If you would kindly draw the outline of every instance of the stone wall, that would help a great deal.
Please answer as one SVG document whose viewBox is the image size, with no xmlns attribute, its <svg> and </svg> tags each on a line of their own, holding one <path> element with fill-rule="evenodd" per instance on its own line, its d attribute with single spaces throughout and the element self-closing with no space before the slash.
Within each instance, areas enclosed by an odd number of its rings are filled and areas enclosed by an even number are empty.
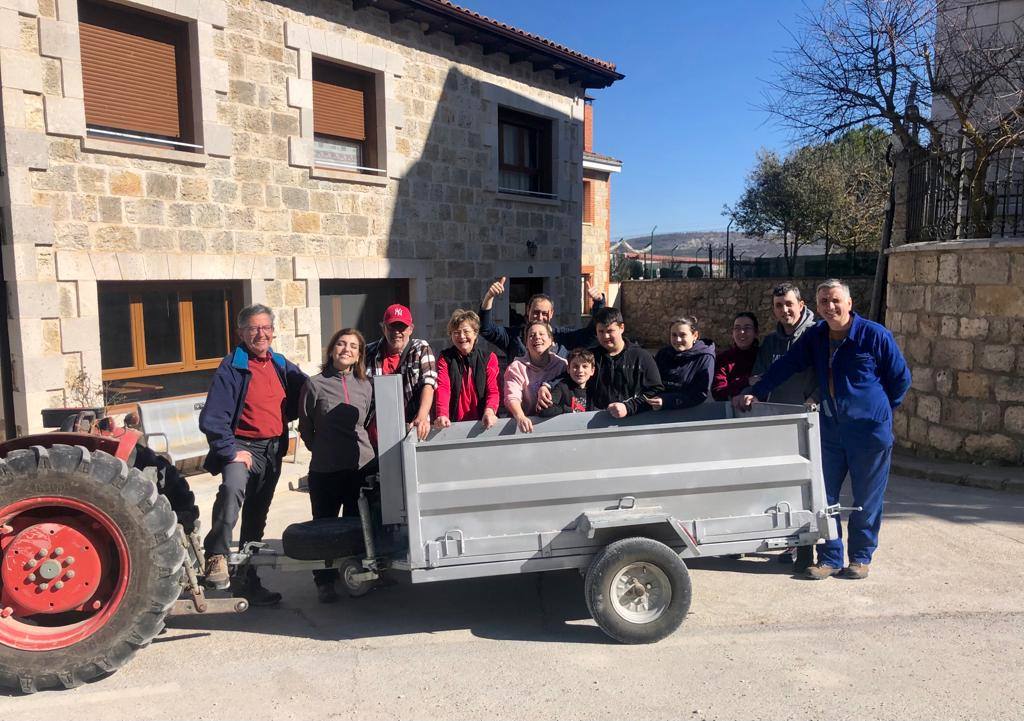
<svg viewBox="0 0 1024 721">
<path fill-rule="evenodd" d="M 351 3 L 248 0 L 133 0 L 128 4 L 189 22 L 194 28 L 192 58 L 200 152 L 189 153 L 98 139 L 86 133 L 76 0 L 0 0 L 0 58 L 4 144 L 4 274 L 10 286 L 15 413 L 22 432 L 39 428 L 39 409 L 67 403 L 66 382 L 82 369 L 100 379 L 98 284 L 110 281 L 241 280 L 246 301 L 272 305 L 279 319 L 276 347 L 308 369 L 317 365 L 321 336 L 320 281 L 330 279 L 407 278 L 418 336 L 437 339 L 452 308 L 476 306 L 485 284 L 500 275 L 543 277 L 566 322 L 580 313 L 581 179 L 583 92 L 579 85 L 467 42 L 457 45 L 448 33 L 424 33 L 420 25 L 376 9 L 355 10 Z M 375 74 L 384 178 L 312 168 L 311 64 L 313 56 L 358 66 Z M 497 110 L 499 105 L 552 119 L 555 199 L 530 200 L 497 192 Z M 507 299 L 495 308 L 499 321 L 507 312 Z"/>
<path fill-rule="evenodd" d="M 627 335 L 652 348 L 667 344 L 668 322 L 679 314 L 695 315 L 701 323 L 701 335 L 706 339 L 712 339 L 721 347 L 731 346 L 731 331 L 734 315 L 738 312 L 747 310 L 757 313 L 762 336 L 775 329 L 776 322 L 771 311 L 771 290 L 786 278 L 771 279 L 669 279 L 626 281 L 621 284 L 619 299 L 627 324 Z M 855 310 L 868 309 L 873 278 L 846 279 L 851 288 Z M 813 295 L 815 286 L 823 279 L 797 279 L 803 298 L 814 311 Z"/>
<path fill-rule="evenodd" d="M 919 454 L 975 462 L 1021 463 L 1024 458 L 1024 240 L 985 240 L 903 245 L 890 252 L 888 283 L 887 324 L 896 336 L 913 371 L 913 386 L 895 420 L 899 445 Z"/>
</svg>

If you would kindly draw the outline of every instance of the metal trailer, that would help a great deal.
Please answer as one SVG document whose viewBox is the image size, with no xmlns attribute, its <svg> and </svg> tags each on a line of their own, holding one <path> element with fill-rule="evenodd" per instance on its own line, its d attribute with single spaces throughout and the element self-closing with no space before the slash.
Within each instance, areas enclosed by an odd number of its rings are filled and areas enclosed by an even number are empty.
<svg viewBox="0 0 1024 721">
<path fill-rule="evenodd" d="M 761 404 L 737 417 L 729 403 L 711 402 L 687 410 L 650 412 L 618 421 L 605 412 L 564 415 L 535 422 L 533 434 L 520 433 L 513 420 L 502 421 L 485 432 L 478 423 L 456 423 L 421 442 L 405 427 L 400 377 L 374 378 L 379 449 L 379 476 L 360 499 L 361 525 L 349 518 L 292 525 L 284 535 L 284 557 L 255 546 L 235 555 L 231 562 L 298 570 L 338 566 L 350 595 L 365 594 L 381 574 L 396 573 L 415 583 L 574 568 L 586 573 L 586 604 L 600 627 L 619 642 L 656 642 L 679 627 L 690 605 L 690 581 L 683 558 L 756 552 L 812 544 L 837 537 L 835 516 L 841 509 L 827 504 L 821 468 L 817 413 L 800 406 Z M 323 538 L 358 535 L 359 557 L 325 542 L 320 551 L 289 548 L 289 534 L 319 528 Z M 379 499 L 379 515 L 371 512 L 371 502 Z"/>
</svg>

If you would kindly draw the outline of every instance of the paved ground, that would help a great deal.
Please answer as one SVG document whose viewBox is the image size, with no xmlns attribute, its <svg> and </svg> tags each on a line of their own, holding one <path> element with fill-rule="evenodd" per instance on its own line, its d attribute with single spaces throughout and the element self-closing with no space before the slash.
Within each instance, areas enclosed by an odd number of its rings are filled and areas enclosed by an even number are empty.
<svg viewBox="0 0 1024 721">
<path fill-rule="evenodd" d="M 225 719 L 384 718 L 833 719 L 856 718 L 947 719 L 971 718 L 1020 719 L 1024 714 L 1024 496 L 894 477 L 890 486 L 882 544 L 869 580 L 808 582 L 792 579 L 772 557 L 690 562 L 695 594 L 691 614 L 677 634 L 654 646 L 627 647 L 611 644 L 587 617 L 579 575 L 563 573 L 381 589 L 364 598 L 322 607 L 306 574 L 266 574 L 266 584 L 287 594 L 280 609 L 256 609 L 242 616 L 175 617 L 159 640 L 111 678 L 71 691 L 0 698 L 0 719 Z M 287 467 L 271 517 L 270 538 L 278 538 L 286 523 L 308 517 L 308 497 L 287 490 L 287 478 L 297 478 L 301 465 Z M 207 476 L 192 478 L 207 519 L 215 486 Z"/>
</svg>

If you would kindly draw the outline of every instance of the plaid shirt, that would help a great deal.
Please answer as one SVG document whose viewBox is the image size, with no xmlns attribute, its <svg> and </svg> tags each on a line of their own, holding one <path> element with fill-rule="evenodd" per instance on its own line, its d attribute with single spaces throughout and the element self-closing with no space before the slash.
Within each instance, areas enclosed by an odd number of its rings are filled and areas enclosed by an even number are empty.
<svg viewBox="0 0 1024 721">
<path fill-rule="evenodd" d="M 411 422 L 418 412 L 420 393 L 424 386 L 437 387 L 437 373 L 435 356 L 428 343 L 420 339 L 410 339 L 401 356 L 398 373 L 402 376 L 406 416 L 406 421 Z M 387 343 L 381 338 L 367 346 L 367 372 L 369 376 L 383 375 L 383 362 L 387 352 Z"/>
</svg>

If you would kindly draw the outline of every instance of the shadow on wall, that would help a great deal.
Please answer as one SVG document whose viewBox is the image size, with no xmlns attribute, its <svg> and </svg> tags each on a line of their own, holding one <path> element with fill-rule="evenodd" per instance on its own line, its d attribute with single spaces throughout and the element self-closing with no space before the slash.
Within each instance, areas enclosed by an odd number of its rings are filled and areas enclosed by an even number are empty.
<svg viewBox="0 0 1024 721">
<path fill-rule="evenodd" d="M 447 320 L 456 308 L 478 309 L 482 293 L 497 275 L 515 275 L 507 269 L 520 266 L 531 271 L 556 265 L 557 269 L 546 273 L 547 290 L 567 308 L 570 284 L 566 278 L 573 250 L 565 248 L 564 223 L 568 214 L 559 206 L 537 205 L 494 197 L 498 182 L 496 134 L 498 107 L 494 98 L 509 91 L 468 76 L 453 66 L 446 72 L 441 95 L 422 142 L 422 154 L 410 163 L 397 188 L 392 220 L 383 254 L 391 259 L 411 259 L 425 269 L 427 287 L 412 297 L 418 337 L 428 337 L 437 351 L 450 344 L 445 333 Z M 407 115 L 402 133 L 417 139 L 423 136 L 423 122 Z M 553 145 L 557 148 L 561 119 L 553 121 Z"/>
</svg>

